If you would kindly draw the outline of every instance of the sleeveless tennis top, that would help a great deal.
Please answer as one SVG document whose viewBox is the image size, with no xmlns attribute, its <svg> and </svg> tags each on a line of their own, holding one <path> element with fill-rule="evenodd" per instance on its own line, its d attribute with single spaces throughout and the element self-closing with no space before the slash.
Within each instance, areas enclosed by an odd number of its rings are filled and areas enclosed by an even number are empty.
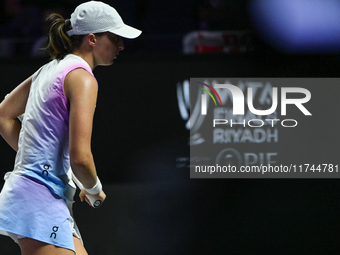
<svg viewBox="0 0 340 255">
<path fill-rule="evenodd" d="M 54 193 L 67 200 L 69 199 L 64 195 L 64 191 L 69 179 L 67 172 L 70 167 L 69 152 L 69 104 L 64 93 L 63 85 L 66 75 L 73 70 L 80 68 L 84 69 L 93 75 L 92 71 L 88 63 L 81 58 L 72 54 L 68 54 L 63 60 L 54 60 L 41 67 L 32 77 L 32 82 L 19 137 L 18 150 L 15 160 L 14 173 L 30 177 L 43 183 Z"/>
</svg>

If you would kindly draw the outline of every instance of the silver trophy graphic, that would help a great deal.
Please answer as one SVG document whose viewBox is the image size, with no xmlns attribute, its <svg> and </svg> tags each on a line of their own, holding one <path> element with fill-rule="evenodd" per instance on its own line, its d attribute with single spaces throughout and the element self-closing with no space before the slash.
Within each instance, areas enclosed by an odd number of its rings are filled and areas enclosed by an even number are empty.
<svg viewBox="0 0 340 255">
<path fill-rule="evenodd" d="M 186 129 L 189 130 L 191 135 L 189 141 L 190 146 L 202 144 L 206 141 L 198 131 L 203 123 L 206 115 L 201 115 L 201 104 L 202 90 L 197 89 L 197 98 L 194 104 L 193 108 L 191 108 L 190 101 L 190 84 L 189 80 L 185 80 L 183 83 L 179 82 L 177 84 L 177 96 L 179 109 L 181 116 L 183 120 L 187 121 L 185 125 Z M 209 96 L 206 101 L 207 109 L 209 104 Z M 208 81 L 203 81 L 206 83 Z M 191 110 L 191 115 L 190 113 Z"/>
</svg>

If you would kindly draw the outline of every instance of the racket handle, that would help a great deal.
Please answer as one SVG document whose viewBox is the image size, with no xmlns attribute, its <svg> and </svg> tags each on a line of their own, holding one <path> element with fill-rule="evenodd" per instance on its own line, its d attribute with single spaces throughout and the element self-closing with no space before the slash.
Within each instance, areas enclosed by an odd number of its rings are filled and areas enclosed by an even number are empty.
<svg viewBox="0 0 340 255">
<path fill-rule="evenodd" d="M 97 199 L 96 199 L 90 195 L 87 194 L 86 196 L 88 199 L 90 203 L 90 204 L 93 208 L 97 208 L 101 206 L 102 202 L 101 200 Z M 77 178 L 72 171 L 72 178 L 73 180 L 80 190 L 83 189 L 83 185 L 82 184 Z"/>
<path fill-rule="evenodd" d="M 97 208 L 101 206 L 102 202 L 101 200 L 97 199 L 96 199 L 90 195 L 86 195 L 86 196 L 88 199 L 90 203 L 93 208 Z"/>
</svg>

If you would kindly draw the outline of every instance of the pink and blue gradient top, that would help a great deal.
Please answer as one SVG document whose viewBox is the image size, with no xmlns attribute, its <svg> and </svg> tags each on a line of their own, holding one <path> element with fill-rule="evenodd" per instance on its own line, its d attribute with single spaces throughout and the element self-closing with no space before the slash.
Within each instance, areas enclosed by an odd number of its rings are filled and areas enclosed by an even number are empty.
<svg viewBox="0 0 340 255">
<path fill-rule="evenodd" d="M 64 195 L 64 189 L 68 181 L 67 171 L 70 167 L 69 154 L 69 104 L 64 92 L 63 86 L 66 75 L 73 70 L 79 68 L 83 68 L 93 75 L 92 71 L 88 64 L 81 58 L 75 55 L 71 54 L 66 56 L 63 60 L 53 60 L 39 69 L 33 76 L 32 83 L 19 138 L 19 148 L 15 162 L 14 172 L 34 178 L 44 183 L 56 194 L 67 199 Z"/>
</svg>

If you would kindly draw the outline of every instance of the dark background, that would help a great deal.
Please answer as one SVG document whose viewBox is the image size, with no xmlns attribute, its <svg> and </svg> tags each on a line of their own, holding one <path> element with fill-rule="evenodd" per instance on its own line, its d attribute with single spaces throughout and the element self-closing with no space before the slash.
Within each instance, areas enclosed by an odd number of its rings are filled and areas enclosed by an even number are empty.
<svg viewBox="0 0 340 255">
<path fill-rule="evenodd" d="M 95 68 L 94 73 L 99 83 L 99 96 L 95 115 L 92 148 L 98 172 L 108 198 L 101 208 L 95 210 L 82 203 L 76 198 L 75 215 L 89 254 L 287 254 L 338 254 L 340 232 L 338 195 L 340 191 L 338 179 L 189 179 L 189 168 L 179 167 L 177 159 L 189 157 L 188 139 L 189 135 L 179 114 L 176 95 L 176 84 L 192 77 L 338 77 L 340 62 L 338 54 L 293 54 L 281 53 L 260 41 L 255 52 L 244 54 L 207 54 L 187 55 L 181 54 L 181 38 L 185 33 L 197 28 L 194 12 L 194 1 L 167 2 L 165 1 L 144 1 L 148 9 L 134 1 L 120 13 L 128 23 L 129 14 L 138 7 L 144 10 L 144 16 L 132 18 L 130 24 L 142 24 L 146 35 L 139 40 L 126 42 L 126 48 L 112 66 Z M 298 137 L 290 138 L 295 146 L 287 146 L 286 150 L 295 154 L 303 153 L 304 146 L 316 146 L 315 154 L 309 155 L 311 160 L 321 153 L 334 155 L 337 147 L 339 121 L 338 116 L 337 90 L 333 89 L 328 101 L 325 92 L 324 103 L 329 106 L 329 121 L 312 127 L 311 135 L 304 138 L 302 146 Z M 19 83 L 49 60 L 45 58 L 30 58 L 20 41 L 18 50 L 0 61 L 0 97 L 4 97 Z M 0 151 L 3 173 L 12 170 L 15 153 L 1 140 Z M 19 247 L 7 237 L 0 237 L 0 254 L 19 254 Z M 313 100 L 317 95 L 312 94 L 313 110 L 317 108 L 321 100 Z M 320 137 L 324 137 L 329 143 L 320 143 Z M 238 24 L 247 27 L 247 22 L 234 22 Z M 183 4 L 183 8 L 177 8 L 178 4 Z M 169 12 L 173 15 L 161 15 Z M 228 29 L 240 29 L 236 26 Z"/>
</svg>

